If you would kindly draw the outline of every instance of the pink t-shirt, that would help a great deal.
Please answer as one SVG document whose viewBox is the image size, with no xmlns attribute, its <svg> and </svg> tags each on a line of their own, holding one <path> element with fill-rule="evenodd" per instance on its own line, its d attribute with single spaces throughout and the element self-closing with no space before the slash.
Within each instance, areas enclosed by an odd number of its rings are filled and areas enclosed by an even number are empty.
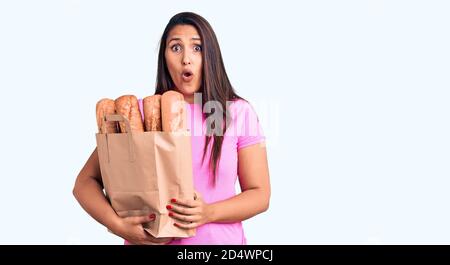
<svg viewBox="0 0 450 265">
<path fill-rule="evenodd" d="M 206 203 L 212 203 L 228 199 L 236 195 L 235 186 L 238 176 L 238 151 L 242 148 L 252 145 L 264 142 L 265 138 L 256 114 L 252 106 L 245 100 L 238 99 L 232 102 L 229 106 L 230 115 L 232 120 L 230 126 L 225 133 L 222 148 L 220 161 L 218 165 L 217 176 L 217 182 L 214 187 L 213 180 L 213 176 L 209 169 L 210 148 L 205 156 L 205 163 L 202 164 L 203 149 L 205 144 L 206 122 L 202 114 L 202 106 L 199 104 L 186 104 L 187 108 L 187 123 L 191 133 L 194 185 L 195 190 L 201 193 Z M 216 244 L 225 245 L 230 244 L 237 245 L 246 244 L 246 239 L 241 221 L 233 223 L 210 223 L 197 227 L 195 236 L 188 238 L 177 239 L 172 241 L 169 245 L 209 245 Z M 142 100 L 138 101 L 142 111 Z M 212 138 L 209 144 L 212 145 Z"/>
</svg>

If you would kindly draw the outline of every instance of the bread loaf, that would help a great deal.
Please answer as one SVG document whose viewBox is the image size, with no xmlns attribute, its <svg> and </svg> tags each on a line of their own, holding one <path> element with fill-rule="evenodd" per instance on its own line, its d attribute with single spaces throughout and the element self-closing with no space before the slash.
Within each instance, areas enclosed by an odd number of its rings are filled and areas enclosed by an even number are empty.
<svg viewBox="0 0 450 265">
<path fill-rule="evenodd" d="M 144 132 L 144 128 L 142 119 L 139 107 L 138 99 L 133 95 L 125 95 L 120 97 L 115 100 L 115 105 L 116 113 L 121 115 L 128 119 L 132 131 L 139 132 Z M 127 130 L 124 122 L 119 122 L 120 132 L 125 133 L 127 132 Z"/>
<path fill-rule="evenodd" d="M 161 105 L 162 127 L 163 131 L 170 132 L 183 131 L 187 131 L 186 118 L 186 109 L 185 104 L 184 97 L 181 93 L 171 90 L 164 93 L 161 97 Z"/>
<path fill-rule="evenodd" d="M 162 129 L 161 112 L 161 95 L 152 95 L 154 96 L 149 96 L 144 98 L 143 101 L 144 123 L 145 132 L 146 131 L 161 131 Z"/>
<path fill-rule="evenodd" d="M 99 133 L 118 133 L 117 122 L 111 122 L 113 121 L 107 122 L 103 118 L 107 115 L 110 115 L 115 114 L 115 105 L 114 100 L 106 98 L 99 100 L 96 105 L 96 114 L 98 129 Z M 105 126 L 106 130 L 104 132 L 103 123 L 106 123 Z"/>
</svg>

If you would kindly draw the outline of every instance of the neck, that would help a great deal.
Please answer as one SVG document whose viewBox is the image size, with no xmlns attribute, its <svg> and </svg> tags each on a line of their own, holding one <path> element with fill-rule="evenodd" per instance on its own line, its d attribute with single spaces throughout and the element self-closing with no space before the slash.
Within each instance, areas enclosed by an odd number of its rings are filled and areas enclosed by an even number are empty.
<svg viewBox="0 0 450 265">
<path fill-rule="evenodd" d="M 190 103 L 188 104 L 193 104 L 194 102 L 194 95 L 184 95 L 184 98 L 185 102 Z"/>
</svg>

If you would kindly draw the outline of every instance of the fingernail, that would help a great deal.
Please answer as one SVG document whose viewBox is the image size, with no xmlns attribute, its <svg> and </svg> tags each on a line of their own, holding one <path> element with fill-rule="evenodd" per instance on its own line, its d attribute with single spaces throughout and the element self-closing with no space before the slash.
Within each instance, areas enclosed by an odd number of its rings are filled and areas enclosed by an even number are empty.
<svg viewBox="0 0 450 265">
<path fill-rule="evenodd" d="M 171 212 L 169 212 L 169 216 L 173 216 L 173 213 Z"/>
<path fill-rule="evenodd" d="M 170 209 L 171 211 L 172 207 L 171 205 L 167 205 L 166 207 L 169 211 Z"/>
<path fill-rule="evenodd" d="M 152 219 L 156 217 L 155 214 L 151 214 L 149 217 Z"/>
<path fill-rule="evenodd" d="M 178 226 L 178 224 L 176 223 L 174 223 L 174 226 Z"/>
<path fill-rule="evenodd" d="M 172 204 L 173 203 L 176 203 L 176 199 L 172 198 L 174 199 L 171 199 Z"/>
</svg>

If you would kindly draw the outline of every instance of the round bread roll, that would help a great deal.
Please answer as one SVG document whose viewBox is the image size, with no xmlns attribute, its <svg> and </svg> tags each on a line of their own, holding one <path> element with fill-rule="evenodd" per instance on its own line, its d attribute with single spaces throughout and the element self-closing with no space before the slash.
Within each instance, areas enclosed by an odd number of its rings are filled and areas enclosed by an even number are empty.
<svg viewBox="0 0 450 265">
<path fill-rule="evenodd" d="M 181 93 L 171 90 L 164 93 L 161 97 L 161 104 L 162 126 L 162 130 L 168 132 L 185 131 L 187 130 L 186 119 L 186 109 L 185 104 L 184 97 Z"/>
<path fill-rule="evenodd" d="M 144 127 L 141 114 L 139 109 L 139 105 L 138 100 L 135 95 L 123 95 L 115 100 L 115 105 L 116 113 L 121 115 L 128 119 L 129 123 L 130 123 L 131 131 L 136 132 L 144 132 Z M 125 134 L 127 131 L 125 124 L 125 122 L 119 122 L 120 131 Z"/>
<path fill-rule="evenodd" d="M 161 112 L 161 95 L 152 95 L 154 96 L 149 96 L 144 98 L 143 101 L 144 123 L 145 132 L 146 131 L 161 131 L 162 129 Z"/>
<path fill-rule="evenodd" d="M 104 99 L 99 100 L 96 105 L 96 116 L 98 128 L 99 133 L 118 133 L 117 122 L 108 122 L 104 121 L 104 116 L 109 115 L 115 114 L 115 105 L 114 100 L 108 98 L 104 98 Z M 106 122 L 106 131 L 103 131 L 103 123 L 104 123 Z"/>
</svg>

